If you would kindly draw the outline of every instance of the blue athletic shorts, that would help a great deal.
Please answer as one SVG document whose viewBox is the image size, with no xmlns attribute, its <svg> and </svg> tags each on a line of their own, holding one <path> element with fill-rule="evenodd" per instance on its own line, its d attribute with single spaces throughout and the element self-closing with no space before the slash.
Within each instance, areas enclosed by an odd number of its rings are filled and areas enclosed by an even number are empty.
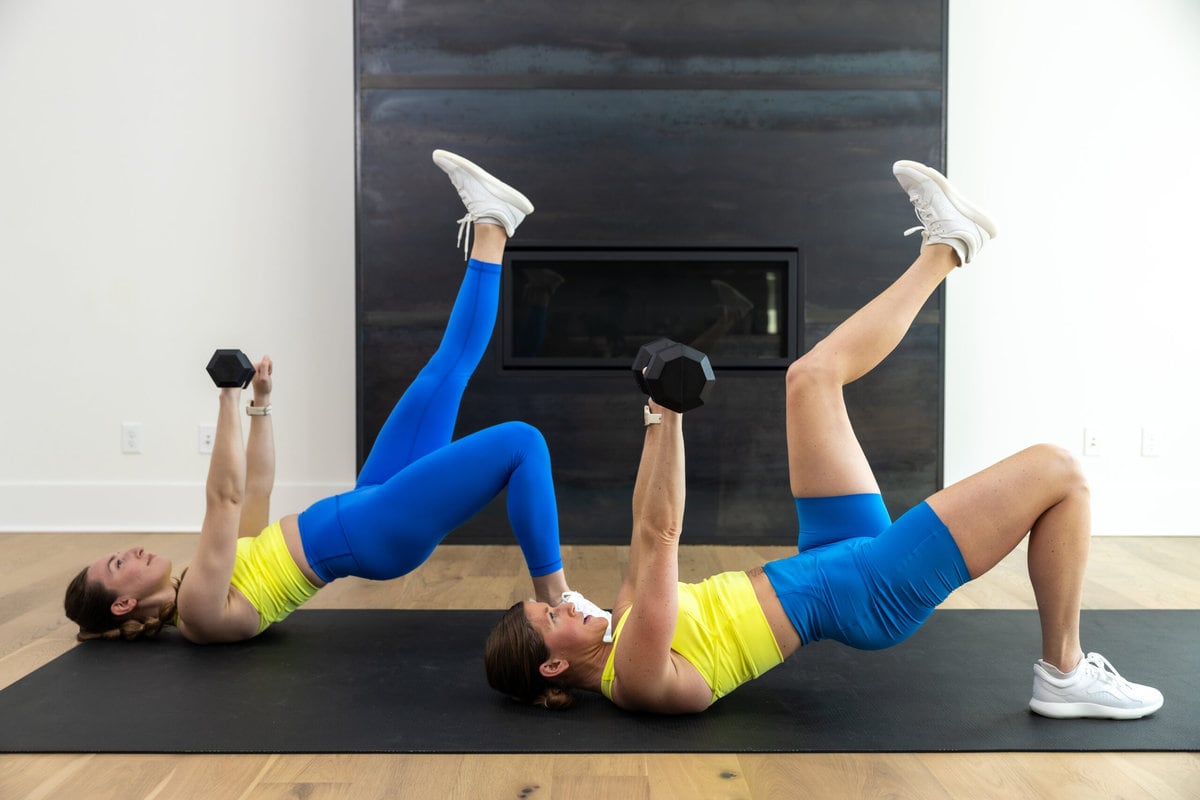
<svg viewBox="0 0 1200 800">
<path fill-rule="evenodd" d="M 864 494 L 819 498 L 795 498 L 799 520 L 798 555 L 764 564 L 764 569 L 787 614 L 804 644 L 829 638 L 859 649 L 869 650 L 890 647 L 908 638 L 952 591 L 971 579 L 951 533 L 927 503 L 920 503 L 893 523 L 879 494 Z"/>
</svg>

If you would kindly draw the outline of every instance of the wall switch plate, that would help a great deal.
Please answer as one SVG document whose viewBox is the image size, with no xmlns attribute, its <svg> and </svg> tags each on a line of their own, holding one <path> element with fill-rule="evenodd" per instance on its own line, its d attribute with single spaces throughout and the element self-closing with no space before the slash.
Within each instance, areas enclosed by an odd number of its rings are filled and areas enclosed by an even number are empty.
<svg viewBox="0 0 1200 800">
<path fill-rule="evenodd" d="M 199 425 L 197 431 L 198 452 L 201 454 L 211 454 L 213 450 L 216 430 L 215 425 Z"/>
<path fill-rule="evenodd" d="M 1141 431 L 1141 455 L 1144 457 L 1158 457 L 1161 453 L 1159 443 L 1159 438 L 1157 432 L 1154 428 L 1147 427 L 1143 427 Z"/>
<path fill-rule="evenodd" d="M 141 423 L 122 423 L 121 430 L 121 451 L 125 454 L 141 454 L 143 449 L 143 435 Z"/>
</svg>

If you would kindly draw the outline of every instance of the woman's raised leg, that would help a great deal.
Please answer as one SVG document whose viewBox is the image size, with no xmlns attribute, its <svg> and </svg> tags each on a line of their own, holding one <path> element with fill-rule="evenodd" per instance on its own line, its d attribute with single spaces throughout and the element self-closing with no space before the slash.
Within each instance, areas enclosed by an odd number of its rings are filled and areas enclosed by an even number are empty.
<svg viewBox="0 0 1200 800">
<path fill-rule="evenodd" d="M 876 493 L 880 490 L 849 419 L 844 400 L 843 387 L 865 375 L 894 350 L 931 294 L 958 264 L 951 247 L 938 244 L 925 246 L 916 260 L 891 286 L 854 314 L 787 369 L 786 418 L 790 482 L 793 496 L 800 498 Z"/>
<path fill-rule="evenodd" d="M 374 577 L 401 575 L 423 562 L 442 538 L 506 489 L 509 519 L 528 565 L 537 599 L 557 604 L 568 587 L 561 564 L 557 510 L 548 452 L 539 431 L 521 423 L 504 423 L 451 443 L 462 395 L 492 336 L 499 302 L 501 264 L 507 241 L 534 206 L 524 195 L 460 156 L 439 150 L 432 157 L 458 190 L 467 212 L 460 220 L 459 238 L 466 240 L 470 258 L 447 327 L 438 349 L 397 403 L 381 430 L 358 478 L 359 491 L 342 497 L 341 514 L 347 536 L 355 539 L 354 550 L 362 569 Z"/>
<path fill-rule="evenodd" d="M 495 323 L 499 299 L 501 262 L 508 238 L 533 207 L 526 197 L 465 159 L 441 150 L 434 153 L 434 162 L 446 172 L 462 198 L 468 212 L 460 221 L 460 237 L 474 228 L 475 237 L 466 271 L 440 346 L 397 403 L 377 437 L 359 475 L 358 486 L 380 484 L 412 462 L 451 441 L 463 392 L 490 340 Z"/>
<path fill-rule="evenodd" d="M 916 162 L 899 161 L 892 170 L 913 205 L 921 225 L 908 232 L 921 231 L 923 246 L 917 259 L 892 285 L 838 327 L 789 368 L 787 378 L 787 435 L 792 496 L 802 498 L 879 493 L 878 485 L 848 418 L 842 388 L 872 370 L 899 344 L 926 301 L 954 268 L 969 261 L 995 233 L 995 226 L 984 213 L 960 196 L 941 174 Z"/>
</svg>

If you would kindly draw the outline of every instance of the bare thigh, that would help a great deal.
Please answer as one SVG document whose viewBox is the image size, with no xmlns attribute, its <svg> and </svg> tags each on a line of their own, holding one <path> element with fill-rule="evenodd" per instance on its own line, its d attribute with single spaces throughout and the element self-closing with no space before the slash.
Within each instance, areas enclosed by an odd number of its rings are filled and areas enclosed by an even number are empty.
<svg viewBox="0 0 1200 800">
<path fill-rule="evenodd" d="M 1036 445 L 1007 458 L 934 494 L 927 501 L 950 531 L 973 578 L 987 572 L 1016 547 L 1043 514 L 1067 496 L 1068 492 L 1083 482 L 1076 460 L 1064 450 L 1052 445 Z"/>
<path fill-rule="evenodd" d="M 786 419 L 789 472 L 792 495 L 796 497 L 820 497 L 880 492 L 879 487 L 868 461 L 853 429 L 846 409 L 840 377 L 810 354 L 790 366 L 787 373 Z"/>
</svg>

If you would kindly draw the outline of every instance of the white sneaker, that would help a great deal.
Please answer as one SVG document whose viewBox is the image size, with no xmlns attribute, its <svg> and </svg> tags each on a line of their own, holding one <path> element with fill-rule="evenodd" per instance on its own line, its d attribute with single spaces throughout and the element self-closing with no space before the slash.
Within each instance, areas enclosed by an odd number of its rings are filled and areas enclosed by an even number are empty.
<svg viewBox="0 0 1200 800">
<path fill-rule="evenodd" d="M 450 152 L 438 149 L 434 151 L 432 156 L 434 163 L 446 173 L 457 190 L 468 213 L 459 220 L 459 243 L 464 243 L 464 252 L 468 249 L 470 224 L 477 221 L 491 222 L 503 226 L 510 238 L 524 218 L 534 210 L 532 203 L 521 193 L 496 178 L 469 160 Z"/>
<path fill-rule="evenodd" d="M 1034 664 L 1033 696 L 1030 701 L 1031 710 L 1044 716 L 1056 718 L 1084 718 L 1137 719 L 1157 711 L 1163 705 L 1163 695 L 1156 689 L 1125 680 L 1101 654 L 1089 652 L 1072 672 L 1065 674 L 1041 659 Z"/>
<path fill-rule="evenodd" d="M 605 618 L 609 624 L 604 637 L 605 642 L 612 642 L 612 617 L 611 613 L 600 608 L 578 592 L 572 590 L 562 593 L 562 602 L 572 604 L 578 613 Z"/>
<path fill-rule="evenodd" d="M 914 161 L 897 161 L 893 166 L 893 173 L 913 204 L 921 225 L 906 230 L 904 236 L 921 230 L 924 244 L 946 244 L 952 246 L 965 266 L 978 254 L 986 242 L 997 235 L 996 227 L 984 213 L 956 193 L 949 181 L 938 171 Z"/>
</svg>

